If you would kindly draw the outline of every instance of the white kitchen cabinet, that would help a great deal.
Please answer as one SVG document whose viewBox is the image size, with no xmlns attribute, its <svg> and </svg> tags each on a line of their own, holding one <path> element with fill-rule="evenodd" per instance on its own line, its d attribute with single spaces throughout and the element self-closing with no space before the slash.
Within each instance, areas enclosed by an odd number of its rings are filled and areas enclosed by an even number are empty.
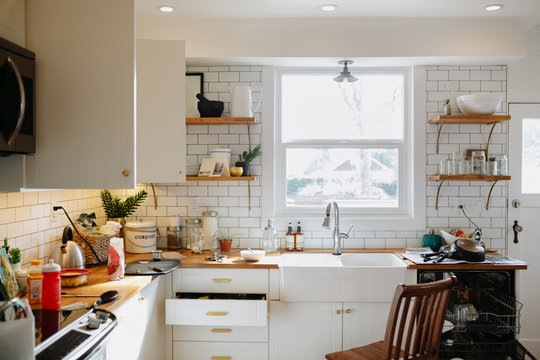
<svg viewBox="0 0 540 360">
<path fill-rule="evenodd" d="M 210 343 L 198 342 L 174 342 L 173 347 L 173 359 L 176 360 L 268 360 L 268 343 L 226 343 L 214 342 Z"/>
<path fill-rule="evenodd" d="M 349 303 L 333 302 L 323 303 L 270 301 L 270 360 L 324 359 L 325 354 L 352 348 L 383 340 L 391 303 Z"/>
<path fill-rule="evenodd" d="M 324 303 L 290 302 L 270 301 L 270 360 L 324 359 L 324 354 L 342 350 L 342 303 Z"/>
<path fill-rule="evenodd" d="M 185 98 L 185 46 L 184 41 L 138 39 L 136 45 L 137 91 L 137 137 L 136 141 L 137 155 L 137 167 L 136 182 L 141 183 L 176 183 L 185 181 L 186 154 Z M 165 162 L 157 160 L 167 158 Z"/>
<path fill-rule="evenodd" d="M 117 317 L 118 324 L 111 334 L 107 347 L 107 359 L 165 359 L 166 344 L 165 329 L 165 282 L 170 280 L 170 274 L 157 277 L 152 282 L 123 304 L 118 309 L 113 311 Z"/>
<path fill-rule="evenodd" d="M 0 37 L 1 37 L 18 45 L 24 47 L 25 45 L 25 1 L 17 0 L 2 0 L 0 3 Z"/>
</svg>

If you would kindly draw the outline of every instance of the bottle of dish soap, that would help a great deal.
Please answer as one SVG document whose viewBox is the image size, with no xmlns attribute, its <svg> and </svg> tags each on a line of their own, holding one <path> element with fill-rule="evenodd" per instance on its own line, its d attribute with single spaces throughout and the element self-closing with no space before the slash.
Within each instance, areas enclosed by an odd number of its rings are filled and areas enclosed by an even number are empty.
<svg viewBox="0 0 540 360">
<path fill-rule="evenodd" d="M 285 235 L 285 247 L 287 251 L 294 251 L 295 247 L 295 234 L 293 233 L 292 226 L 292 221 L 288 221 L 288 229 L 286 234 Z"/>
<path fill-rule="evenodd" d="M 278 251 L 278 239 L 277 232 L 273 224 L 273 219 L 268 219 L 268 226 L 264 228 L 262 236 L 262 247 L 265 252 L 270 253 Z"/>
<path fill-rule="evenodd" d="M 298 251 L 303 251 L 304 249 L 304 235 L 302 232 L 301 226 L 301 222 L 299 220 L 297 223 L 297 230 L 294 236 L 295 236 L 295 250 Z"/>
</svg>

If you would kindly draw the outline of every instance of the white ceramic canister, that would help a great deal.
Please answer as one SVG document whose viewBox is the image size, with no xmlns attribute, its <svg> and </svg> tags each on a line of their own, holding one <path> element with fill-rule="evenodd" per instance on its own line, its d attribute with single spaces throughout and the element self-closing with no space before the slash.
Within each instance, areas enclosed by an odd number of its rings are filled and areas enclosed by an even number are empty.
<svg viewBox="0 0 540 360">
<path fill-rule="evenodd" d="M 149 253 L 156 249 L 157 241 L 157 227 L 155 222 L 147 221 L 137 221 L 135 222 L 127 222 L 125 225 L 125 251 L 129 253 Z"/>
<path fill-rule="evenodd" d="M 262 89 L 256 89 L 261 92 L 261 95 L 259 101 L 253 110 L 252 107 L 252 98 L 251 94 L 253 90 L 250 86 L 246 85 L 236 85 L 232 87 L 231 102 L 231 117 L 253 117 L 253 112 L 256 112 L 260 105 L 262 101 Z"/>
<path fill-rule="evenodd" d="M 214 148 L 216 149 L 211 149 L 209 153 L 210 157 L 211 158 L 215 158 L 220 159 L 225 158 L 230 167 L 231 165 L 231 149 L 227 148 Z"/>
</svg>

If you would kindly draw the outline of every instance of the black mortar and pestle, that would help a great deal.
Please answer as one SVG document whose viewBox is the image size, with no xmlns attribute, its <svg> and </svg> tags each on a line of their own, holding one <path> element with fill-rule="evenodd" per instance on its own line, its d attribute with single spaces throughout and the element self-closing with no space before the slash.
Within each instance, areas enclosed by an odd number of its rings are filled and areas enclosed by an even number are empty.
<svg viewBox="0 0 540 360">
<path fill-rule="evenodd" d="M 195 96 L 199 99 L 198 105 L 198 109 L 200 113 L 201 117 L 219 117 L 222 115 L 224 108 L 224 103 L 221 101 L 215 101 L 209 100 L 199 93 Z"/>
</svg>

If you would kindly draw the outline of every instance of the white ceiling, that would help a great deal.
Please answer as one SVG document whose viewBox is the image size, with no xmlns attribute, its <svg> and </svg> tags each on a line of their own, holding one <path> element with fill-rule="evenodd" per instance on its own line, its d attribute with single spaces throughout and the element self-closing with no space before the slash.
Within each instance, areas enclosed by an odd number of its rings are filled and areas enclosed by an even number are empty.
<svg viewBox="0 0 540 360">
<path fill-rule="evenodd" d="M 540 0 L 321 0 L 317 1 L 309 0 L 138 0 L 137 5 L 137 11 L 149 15 L 158 11 L 156 8 L 161 5 L 169 5 L 176 8 L 175 12 L 163 15 L 181 18 L 190 17 L 232 18 L 275 17 L 419 17 L 506 17 L 540 18 Z M 334 4 L 340 6 L 337 11 L 330 13 L 321 12 L 317 7 L 324 4 Z M 483 10 L 484 6 L 492 4 L 503 4 L 504 8 L 498 11 L 490 12 Z"/>
</svg>

